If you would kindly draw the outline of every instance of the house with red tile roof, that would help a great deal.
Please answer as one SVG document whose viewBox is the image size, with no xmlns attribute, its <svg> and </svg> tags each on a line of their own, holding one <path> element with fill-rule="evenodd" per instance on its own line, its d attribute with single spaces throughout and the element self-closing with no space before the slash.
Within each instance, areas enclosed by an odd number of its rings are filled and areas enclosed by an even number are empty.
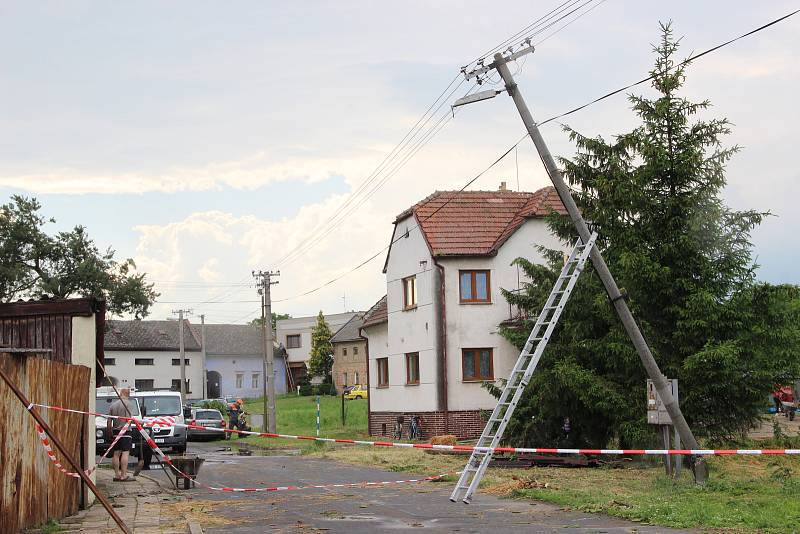
<svg viewBox="0 0 800 534">
<path fill-rule="evenodd" d="M 420 416 L 423 436 L 453 434 L 464 439 L 478 437 L 484 425 L 482 413 L 493 408 L 497 400 L 482 387 L 483 382 L 495 382 L 508 376 L 518 356 L 518 350 L 499 334 L 499 324 L 517 315 L 502 295 L 501 289 L 517 291 L 525 281 L 524 275 L 512 262 L 521 256 L 535 262 L 545 262 L 538 247 L 566 250 L 567 246 L 550 233 L 545 217 L 552 212 L 567 214 L 553 186 L 532 193 L 508 191 L 503 185 L 498 191 L 437 191 L 397 216 L 384 267 L 387 283 L 387 295 L 365 314 L 361 335 L 368 339 L 369 429 L 372 435 L 391 435 L 398 417 L 403 417 L 406 433 L 412 416 Z"/>
</svg>

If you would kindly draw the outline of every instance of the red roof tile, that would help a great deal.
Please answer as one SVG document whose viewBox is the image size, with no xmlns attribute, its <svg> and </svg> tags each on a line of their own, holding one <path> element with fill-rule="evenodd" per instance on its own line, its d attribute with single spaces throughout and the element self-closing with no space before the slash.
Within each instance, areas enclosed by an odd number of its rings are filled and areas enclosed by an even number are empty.
<svg viewBox="0 0 800 534">
<path fill-rule="evenodd" d="M 361 324 L 361 329 L 376 325 L 388 321 L 387 304 L 387 297 L 383 296 L 380 300 L 369 309 L 364 316 L 362 326 Z"/>
<path fill-rule="evenodd" d="M 396 219 L 395 223 L 415 214 L 434 256 L 474 256 L 491 255 L 529 218 L 541 218 L 553 211 L 563 214 L 567 213 L 553 186 L 540 189 L 534 193 L 506 191 L 438 191 L 400 214 Z"/>
</svg>

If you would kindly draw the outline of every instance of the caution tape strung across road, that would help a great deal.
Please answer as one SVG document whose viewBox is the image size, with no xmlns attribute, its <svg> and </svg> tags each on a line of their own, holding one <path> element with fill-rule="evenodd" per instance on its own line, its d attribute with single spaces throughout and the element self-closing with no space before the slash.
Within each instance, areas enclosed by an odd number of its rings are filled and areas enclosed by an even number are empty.
<svg viewBox="0 0 800 534">
<path fill-rule="evenodd" d="M 36 430 L 40 438 L 41 443 L 49 458 L 56 468 L 66 475 L 71 477 L 80 478 L 78 473 L 69 471 L 59 462 L 50 444 L 50 440 L 43 428 L 36 422 Z M 131 424 L 129 421 L 124 425 L 119 433 L 109 447 L 92 468 L 85 470 L 86 475 L 89 476 L 96 470 L 99 465 L 107 456 L 116 444 L 127 431 Z"/>
<path fill-rule="evenodd" d="M 475 451 L 490 451 L 495 453 L 565 454 L 604 455 L 694 455 L 703 456 L 726 455 L 800 455 L 800 449 L 599 449 L 504 447 L 476 447 L 464 445 L 439 445 L 424 443 L 392 442 L 348 439 L 324 438 L 320 437 L 224 429 L 174 422 L 174 426 L 224 433 L 322 442 L 383 447 L 397 447 L 462 452 L 469 453 Z M 38 404 L 33 404 L 41 408 L 113 418 L 116 417 L 83 411 Z M 151 422 L 134 418 L 117 416 L 116 418 L 134 422 L 138 425 L 151 426 Z"/>
<path fill-rule="evenodd" d="M 151 449 L 181 477 L 192 480 L 194 484 L 213 491 L 248 493 L 317 489 L 350 488 L 395 485 L 407 483 L 417 483 L 438 480 L 449 475 L 443 474 L 412 479 L 385 481 L 367 481 L 351 483 L 338 483 L 318 485 L 295 486 L 297 485 L 251 488 L 221 487 L 209 485 L 192 479 L 189 475 L 183 472 L 175 466 L 170 457 L 160 449 L 156 443 L 148 436 L 146 440 Z M 50 446 L 49 439 L 41 426 L 37 424 L 36 428 L 42 445 L 51 461 L 63 474 L 73 477 L 79 477 L 77 473 L 68 471 L 58 460 L 55 453 Z M 85 471 L 88 476 L 92 473 L 130 427 L 131 423 L 129 421 L 122 429 L 106 452 L 100 459 L 97 464 L 90 469 Z M 142 427 L 137 425 L 141 433 Z"/>
</svg>

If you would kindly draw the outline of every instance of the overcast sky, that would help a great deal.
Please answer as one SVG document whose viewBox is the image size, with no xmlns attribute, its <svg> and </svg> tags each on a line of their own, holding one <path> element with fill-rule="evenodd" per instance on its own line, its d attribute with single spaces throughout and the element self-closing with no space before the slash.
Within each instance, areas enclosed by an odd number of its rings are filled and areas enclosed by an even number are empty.
<svg viewBox="0 0 800 534">
<path fill-rule="evenodd" d="M 192 308 L 212 322 L 243 322 L 257 315 L 259 307 L 249 271 L 280 268 L 280 284 L 273 288 L 274 310 L 299 315 L 367 308 L 385 293 L 381 256 L 336 283 L 305 297 L 291 298 L 349 270 L 388 244 L 393 216 L 437 189 L 458 189 L 521 137 L 523 127 L 511 101 L 505 96 L 463 108 L 425 147 L 322 241 L 292 262 L 278 261 L 333 216 L 465 64 L 559 5 L 557 0 L 492 3 L 465 1 L 387 2 L 1 2 L 0 11 L 0 197 L 21 193 L 38 197 L 59 229 L 83 224 L 101 247 L 114 246 L 120 258 L 132 257 L 163 294 L 151 317 L 164 318 L 176 307 Z M 762 280 L 800 283 L 796 237 L 800 224 L 800 170 L 796 156 L 796 128 L 800 118 L 796 98 L 800 88 L 800 19 L 800 15 L 706 57 L 690 67 L 683 95 L 715 104 L 706 117 L 727 117 L 735 126 L 726 143 L 743 147 L 729 166 L 726 199 L 736 209 L 770 210 L 774 215 L 752 234 Z M 644 76 L 653 64 L 651 45 L 659 39 L 658 21 L 673 20 L 685 56 L 734 37 L 795 9 L 795 2 L 608 0 L 538 46 L 535 54 L 512 68 L 536 118 L 542 120 Z M 472 189 L 496 189 L 501 181 L 530 192 L 549 183 L 531 145 L 527 140 L 513 157 L 508 157 L 474 184 Z M 586 135 L 613 136 L 636 124 L 623 94 L 563 120 Z M 542 129 L 555 154 L 569 157 L 574 150 L 556 123 Z M 465 82 L 450 100 L 465 94 L 469 86 Z M 634 93 L 652 94 L 650 87 L 638 87 Z M 559 24 L 534 39 L 546 38 Z"/>
</svg>

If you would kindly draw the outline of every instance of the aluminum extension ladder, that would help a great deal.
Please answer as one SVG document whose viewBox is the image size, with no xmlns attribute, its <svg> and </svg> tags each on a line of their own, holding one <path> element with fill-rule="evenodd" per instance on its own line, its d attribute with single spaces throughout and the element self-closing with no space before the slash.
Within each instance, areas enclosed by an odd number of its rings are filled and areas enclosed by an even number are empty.
<svg viewBox="0 0 800 534">
<path fill-rule="evenodd" d="M 540 313 L 524 347 L 521 352 L 498 401 L 451 495 L 450 500 L 455 502 L 463 492 L 462 502 L 469 504 L 491 460 L 494 449 L 497 448 L 507 425 L 536 367 L 574 287 L 594 246 L 597 234 L 593 233 L 585 245 L 578 239 Z"/>
</svg>

